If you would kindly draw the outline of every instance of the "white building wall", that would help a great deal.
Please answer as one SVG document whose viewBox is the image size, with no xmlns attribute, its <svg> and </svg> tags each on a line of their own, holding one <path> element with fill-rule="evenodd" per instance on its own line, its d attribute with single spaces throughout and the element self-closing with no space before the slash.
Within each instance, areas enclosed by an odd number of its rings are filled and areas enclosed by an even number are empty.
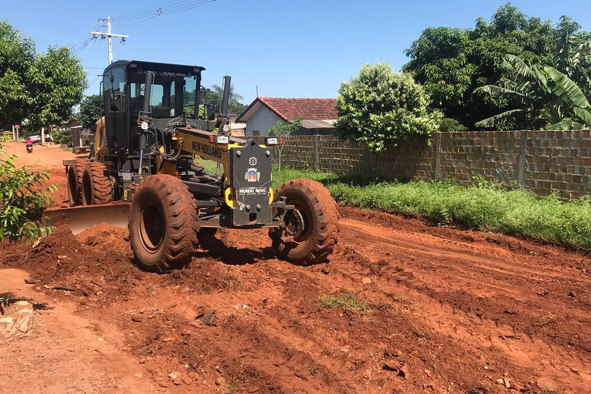
<svg viewBox="0 0 591 394">
<path fill-rule="evenodd" d="M 285 123 L 279 116 L 270 110 L 266 106 L 262 105 L 255 113 L 251 118 L 246 121 L 246 136 L 253 136 L 255 131 L 259 131 L 261 136 L 268 136 L 267 130 L 275 125 L 278 120 L 280 120 Z"/>
</svg>

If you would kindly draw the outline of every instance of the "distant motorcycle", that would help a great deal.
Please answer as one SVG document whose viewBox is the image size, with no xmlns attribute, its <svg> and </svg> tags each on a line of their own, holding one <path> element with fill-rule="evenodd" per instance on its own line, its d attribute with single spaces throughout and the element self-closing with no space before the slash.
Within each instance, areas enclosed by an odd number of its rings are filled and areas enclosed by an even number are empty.
<svg viewBox="0 0 591 394">
<path fill-rule="evenodd" d="M 33 151 L 33 144 L 31 143 L 27 143 L 26 146 L 26 150 L 28 153 L 32 153 Z"/>
</svg>

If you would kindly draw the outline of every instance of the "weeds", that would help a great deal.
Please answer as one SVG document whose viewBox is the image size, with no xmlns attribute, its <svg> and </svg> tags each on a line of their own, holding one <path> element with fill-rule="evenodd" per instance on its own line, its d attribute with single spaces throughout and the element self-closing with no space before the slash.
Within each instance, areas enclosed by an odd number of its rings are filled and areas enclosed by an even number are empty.
<svg viewBox="0 0 591 394">
<path fill-rule="evenodd" d="M 443 226 L 451 225 L 555 242 L 574 247 L 591 248 L 591 199 L 587 196 L 575 201 L 562 201 L 556 193 L 542 198 L 524 190 L 515 190 L 507 191 L 481 178 L 473 178 L 473 187 L 465 187 L 449 182 L 428 182 L 420 181 L 407 183 L 389 182 L 368 183 L 354 178 L 340 178 L 334 175 L 305 170 L 284 169 L 274 173 L 274 187 L 278 187 L 283 183 L 294 178 L 306 178 L 320 181 L 327 187 L 338 202 L 351 206 L 424 217 Z"/>
<path fill-rule="evenodd" d="M 368 310 L 366 302 L 362 302 L 357 299 L 354 293 L 341 293 L 337 296 L 327 295 L 322 297 L 320 301 L 321 307 L 333 309 L 341 309 L 351 311 L 358 311 L 363 312 Z"/>
</svg>

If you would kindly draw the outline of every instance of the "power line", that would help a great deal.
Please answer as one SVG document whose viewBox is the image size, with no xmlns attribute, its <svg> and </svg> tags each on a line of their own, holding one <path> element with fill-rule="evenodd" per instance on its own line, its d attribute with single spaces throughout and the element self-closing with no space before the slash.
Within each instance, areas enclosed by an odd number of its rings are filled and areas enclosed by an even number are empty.
<svg viewBox="0 0 591 394">
<path fill-rule="evenodd" d="M 169 5 L 135 13 L 119 16 L 112 17 L 115 20 L 126 20 L 133 19 L 144 18 L 148 16 L 158 15 L 172 11 L 178 10 L 183 8 L 192 6 L 198 3 L 204 2 L 201 0 L 183 0 Z"/>
<path fill-rule="evenodd" d="M 72 50 L 74 55 L 76 55 L 82 51 L 89 43 L 93 38 L 93 36 L 90 36 L 79 46 L 76 48 Z M 101 19 L 99 19 L 91 30 L 95 30 L 100 26 L 102 31 L 103 26 L 101 24 Z"/>
<path fill-rule="evenodd" d="M 172 5 L 136 13 L 112 18 L 112 20 L 117 20 L 116 24 L 120 27 L 133 25 L 141 23 L 162 15 L 169 15 L 189 11 L 189 10 L 203 6 L 217 0 L 186 0 L 181 2 L 170 4 Z M 118 20 L 130 22 L 132 23 L 119 24 Z"/>
</svg>

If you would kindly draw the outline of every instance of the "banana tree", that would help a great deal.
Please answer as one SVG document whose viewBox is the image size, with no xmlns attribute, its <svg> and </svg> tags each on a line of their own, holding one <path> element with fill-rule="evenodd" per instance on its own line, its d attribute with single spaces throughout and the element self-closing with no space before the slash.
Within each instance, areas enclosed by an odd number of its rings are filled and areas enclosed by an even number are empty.
<svg viewBox="0 0 591 394">
<path fill-rule="evenodd" d="M 476 123 L 476 127 L 498 127 L 506 120 L 517 121 L 520 127 L 531 129 L 567 129 L 586 128 L 591 126 L 591 108 L 587 99 L 581 89 L 569 77 L 552 67 L 548 66 L 542 68 L 536 65 L 529 66 L 517 56 L 508 55 L 502 65 L 513 75 L 513 80 L 506 81 L 500 86 L 488 85 L 475 90 L 491 97 L 506 100 L 513 108 L 502 112 L 494 116 L 482 120 Z"/>
</svg>

